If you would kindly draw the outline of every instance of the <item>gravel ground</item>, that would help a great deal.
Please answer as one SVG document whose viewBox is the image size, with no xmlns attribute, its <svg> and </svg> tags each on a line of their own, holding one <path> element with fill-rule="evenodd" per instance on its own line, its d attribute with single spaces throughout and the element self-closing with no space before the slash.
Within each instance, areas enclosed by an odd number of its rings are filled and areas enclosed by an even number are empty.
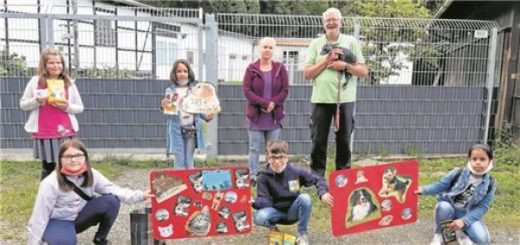
<svg viewBox="0 0 520 245">
<path fill-rule="evenodd" d="M 311 244 L 361 244 L 368 242 L 371 244 L 428 244 L 432 238 L 433 220 L 430 218 L 419 218 L 415 224 L 401 226 L 335 238 L 328 231 L 327 234 L 309 229 L 309 239 Z M 254 227 L 252 232 L 248 235 L 226 236 L 194 239 L 174 240 L 166 242 L 166 244 L 185 244 L 189 245 L 212 244 L 268 244 L 268 230 L 261 227 Z M 135 209 L 144 207 L 144 203 L 131 205 L 122 204 L 119 216 L 115 223 L 109 236 L 109 240 L 114 244 L 130 244 L 130 212 Z M 136 189 L 143 189 L 148 188 L 148 170 L 142 169 L 125 169 L 123 174 L 118 178 L 114 182 L 121 186 Z M 519 229 L 503 227 L 505 228 L 490 227 L 490 231 L 493 244 L 520 244 L 520 234 Z M 78 236 L 79 244 L 90 244 L 96 228 L 92 228 Z M 294 234 L 295 230 L 294 226 L 281 226 L 282 230 Z"/>
</svg>

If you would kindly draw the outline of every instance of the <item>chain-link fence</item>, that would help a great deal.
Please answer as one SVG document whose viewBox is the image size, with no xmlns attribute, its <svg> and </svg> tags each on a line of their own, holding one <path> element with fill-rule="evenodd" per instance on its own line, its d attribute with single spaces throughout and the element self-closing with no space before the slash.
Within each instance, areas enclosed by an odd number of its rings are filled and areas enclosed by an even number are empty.
<svg viewBox="0 0 520 245">
<path fill-rule="evenodd" d="M 174 61 L 180 58 L 187 59 L 194 69 L 198 80 L 217 82 L 222 111 L 206 132 L 214 149 L 220 155 L 247 154 L 244 108 L 246 103 L 240 86 L 247 65 L 257 59 L 258 40 L 265 36 L 275 37 L 277 43 L 274 60 L 283 61 L 289 72 L 290 94 L 285 104 L 286 114 L 282 138 L 290 142 L 292 154 L 308 154 L 310 147 L 308 120 L 312 107 L 310 103 L 311 83 L 303 78 L 303 70 L 308 46 L 313 39 L 324 34 L 320 16 L 260 15 L 230 14 L 204 15 L 199 9 L 176 9 L 123 7 L 96 2 L 95 6 L 22 6 L 6 5 L 0 8 L 0 64 L 2 148 L 28 148 L 32 143 L 29 135 L 22 130 L 27 115 L 18 108 L 18 101 L 27 81 L 35 72 L 42 48 L 51 45 L 62 50 L 80 89 L 86 110 L 79 116 L 80 128 L 79 136 L 92 147 L 122 148 L 164 148 L 164 117 L 158 108 L 163 91 L 170 84 L 167 80 Z M 498 60 L 494 57 L 501 50 L 496 23 L 488 21 L 370 18 L 344 18 L 342 32 L 359 38 L 370 72 L 369 77 L 359 81 L 354 142 L 354 153 L 464 153 L 470 144 L 488 139 L 493 126 L 490 122 L 494 112 L 492 93 L 498 83 Z"/>
<path fill-rule="evenodd" d="M 463 153 L 471 144 L 489 139 L 490 119 L 493 115 L 491 93 L 498 83 L 498 66 L 495 56 L 499 52 L 497 44 L 497 23 L 488 21 L 445 20 L 387 18 L 347 18 L 343 20 L 342 33 L 354 36 L 360 40 L 369 70 L 369 77 L 359 81 L 353 152 L 360 153 Z M 247 65 L 258 58 L 258 40 L 265 36 L 274 37 L 277 43 L 274 54 L 274 60 L 282 61 L 288 69 L 290 86 L 289 97 L 285 103 L 286 115 L 284 122 L 283 138 L 290 142 L 291 152 L 306 154 L 310 152 L 309 115 L 312 109 L 310 102 L 311 82 L 304 79 L 303 72 L 308 47 L 311 41 L 324 33 L 321 16 L 218 14 L 217 21 L 222 37 L 240 39 L 241 45 L 224 45 L 220 41 L 219 56 L 219 87 L 224 111 L 220 114 L 219 127 L 219 154 L 246 154 L 248 139 L 244 129 L 245 121 L 243 114 L 245 102 L 240 86 L 234 85 L 241 82 Z M 335 136 L 331 132 L 330 139 Z"/>
<path fill-rule="evenodd" d="M 2 121 L 1 148 L 32 148 L 32 141 L 29 134 L 24 131 L 23 126 L 29 113 L 19 110 L 18 101 L 30 77 L 36 74 L 41 50 L 48 46 L 53 46 L 62 52 L 79 89 L 86 110 L 77 116 L 81 126 L 78 136 L 93 148 L 165 148 L 165 117 L 158 108 L 165 89 L 170 85 L 169 79 L 172 66 L 177 59 L 186 59 L 198 75 L 203 77 L 203 48 L 202 12 L 198 9 L 154 9 L 143 7 L 128 7 L 116 6 L 96 2 L 95 6 L 60 6 L 54 5 L 36 6 L 6 5 L 0 8 L 0 65 Z"/>
</svg>

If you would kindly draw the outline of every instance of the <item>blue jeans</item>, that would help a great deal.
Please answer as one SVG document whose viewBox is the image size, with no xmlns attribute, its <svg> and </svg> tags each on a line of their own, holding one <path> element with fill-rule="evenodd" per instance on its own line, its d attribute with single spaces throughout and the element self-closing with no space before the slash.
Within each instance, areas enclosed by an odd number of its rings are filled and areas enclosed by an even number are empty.
<svg viewBox="0 0 520 245">
<path fill-rule="evenodd" d="M 175 155 L 175 159 L 174 168 L 177 169 L 193 169 L 194 167 L 194 154 L 196 142 L 196 136 L 194 137 L 190 137 L 188 138 L 183 136 L 184 157 L 178 154 L 173 154 Z"/>
<path fill-rule="evenodd" d="M 435 233 L 441 233 L 441 227 L 440 223 L 445 220 L 453 220 L 461 218 L 466 214 L 466 211 L 457 209 L 450 203 L 445 201 L 439 201 L 436 206 L 435 218 L 436 226 Z M 473 243 L 480 244 L 489 244 L 490 242 L 488 229 L 482 221 L 479 220 L 464 228 L 464 233 L 470 238 Z"/>
<path fill-rule="evenodd" d="M 264 153 L 267 142 L 271 140 L 278 140 L 282 128 L 272 130 L 248 130 L 249 144 L 249 167 L 252 177 L 253 175 L 255 179 L 259 163 L 259 156 Z"/>
<path fill-rule="evenodd" d="M 292 224 L 299 221 L 298 226 L 298 235 L 307 234 L 307 227 L 309 219 L 311 215 L 312 209 L 312 202 L 310 196 L 307 194 L 300 194 L 295 200 L 287 212 L 287 213 L 282 212 L 272 207 L 263 208 L 257 211 L 254 216 L 254 224 L 261 226 L 269 227 L 276 224 Z"/>
<path fill-rule="evenodd" d="M 75 221 L 51 219 L 48 223 L 44 232 L 42 239 L 49 244 L 55 245 L 75 245 L 77 242 L 76 234 L 80 233 L 92 226 L 99 224 L 98 230 L 95 235 L 96 238 L 101 239 L 106 239 L 111 228 L 119 213 L 120 203 L 119 199 L 113 195 L 104 195 L 88 202 L 78 215 Z"/>
</svg>

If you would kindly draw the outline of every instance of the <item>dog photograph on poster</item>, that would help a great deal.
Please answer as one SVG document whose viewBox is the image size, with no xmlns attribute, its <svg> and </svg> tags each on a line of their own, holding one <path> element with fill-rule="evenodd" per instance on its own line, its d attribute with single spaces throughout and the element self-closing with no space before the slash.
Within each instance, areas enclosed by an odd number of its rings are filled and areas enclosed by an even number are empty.
<svg viewBox="0 0 520 245">
<path fill-rule="evenodd" d="M 391 167 L 385 170 L 382 177 L 382 187 L 378 194 L 382 197 L 388 197 L 393 196 L 397 199 L 399 203 L 405 202 L 406 193 L 411 185 L 412 181 L 411 177 L 407 176 L 397 175 L 397 168 Z"/>
<path fill-rule="evenodd" d="M 348 200 L 348 209 L 346 221 L 346 227 L 351 227 L 357 224 L 380 218 L 381 214 L 380 209 L 380 205 L 374 193 L 369 189 L 364 187 L 355 190 L 352 192 Z"/>
</svg>

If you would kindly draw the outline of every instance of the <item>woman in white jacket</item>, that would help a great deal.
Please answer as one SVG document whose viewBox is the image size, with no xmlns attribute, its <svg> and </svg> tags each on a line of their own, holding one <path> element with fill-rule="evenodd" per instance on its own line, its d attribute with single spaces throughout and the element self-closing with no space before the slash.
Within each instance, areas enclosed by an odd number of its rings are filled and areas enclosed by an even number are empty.
<svg viewBox="0 0 520 245">
<path fill-rule="evenodd" d="M 63 139 L 71 138 L 75 136 L 79 128 L 78 123 L 74 115 L 82 112 L 84 108 L 80 95 L 76 86 L 70 76 L 63 56 L 60 51 L 53 48 L 46 48 L 41 55 L 38 70 L 38 75 L 33 77 L 28 83 L 20 101 L 21 110 L 30 111 L 29 117 L 25 125 L 25 130 L 30 133 L 35 140 L 34 149 L 34 157 L 42 161 L 42 172 L 41 179 L 43 179 L 53 171 L 58 160 L 58 151 Z M 58 80 L 58 83 L 62 81 L 64 88 L 58 88 L 57 92 L 48 90 L 48 80 Z M 53 100 L 49 100 L 49 95 L 54 95 L 55 93 L 63 95 L 63 99 Z"/>
<path fill-rule="evenodd" d="M 64 142 L 59 151 L 59 159 L 57 167 L 51 174 L 40 183 L 32 214 L 27 226 L 28 232 L 28 239 L 27 244 L 40 244 L 44 242 L 51 244 L 77 244 L 76 234 L 82 232 L 92 226 L 100 224 L 93 240 L 94 244 L 108 244 L 107 237 L 119 211 L 120 202 L 133 203 L 142 201 L 152 196 L 150 190 L 146 191 L 123 189 L 114 184 L 96 170 L 91 168 L 86 148 L 81 141 L 74 139 Z M 93 198 L 94 193 L 102 196 Z"/>
</svg>

